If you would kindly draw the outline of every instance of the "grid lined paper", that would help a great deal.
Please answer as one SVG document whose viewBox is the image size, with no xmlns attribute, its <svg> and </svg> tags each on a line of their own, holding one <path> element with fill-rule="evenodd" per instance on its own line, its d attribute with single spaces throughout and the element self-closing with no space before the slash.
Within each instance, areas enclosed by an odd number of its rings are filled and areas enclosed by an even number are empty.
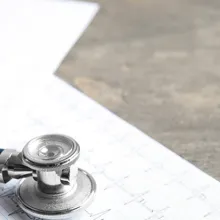
<svg viewBox="0 0 220 220">
<path fill-rule="evenodd" d="M 78 36 L 80 32 L 73 32 L 67 28 L 62 29 L 62 35 L 58 32 L 65 22 L 66 26 L 71 25 L 71 19 L 76 19 L 73 10 L 87 10 L 86 15 L 76 15 L 88 18 L 81 25 L 83 30 L 97 10 L 97 5 L 77 3 L 69 1 L 39 1 L 36 6 L 25 0 L 16 5 L 15 1 L 0 0 L 0 17 L 6 19 L 9 25 L 2 28 L 4 35 L 0 37 L 0 47 L 4 49 L 0 50 L 0 69 L 2 73 L 0 83 L 0 131 L 2 135 L 0 139 L 0 146 L 21 150 L 27 141 L 36 136 L 49 133 L 62 133 L 73 137 L 81 145 L 81 156 L 77 165 L 90 172 L 94 177 L 97 183 L 97 196 L 90 207 L 73 217 L 73 219 L 90 220 L 194 220 L 220 220 L 220 183 L 210 177 L 134 127 L 119 118 L 98 104 L 56 77 L 52 74 L 73 43 L 73 36 Z M 19 220 L 36 219 L 22 212 L 17 205 L 14 193 L 15 180 L 6 185 L 1 185 L 0 191 L 0 219 L 12 219 Z M 17 13 L 11 17 L 8 13 L 2 13 L 10 6 L 5 2 L 13 2 L 16 6 Z M 24 24 L 23 28 L 16 30 L 17 37 L 14 42 L 13 30 L 20 24 Z M 25 20 L 25 14 L 31 11 L 32 21 Z M 26 41 L 33 45 L 31 49 L 27 46 Z M 51 30 L 44 32 L 50 23 Z M 29 21 L 34 28 L 28 28 Z M 41 11 L 41 19 L 37 19 Z M 49 41 L 53 35 L 53 42 Z M 41 37 L 43 32 L 46 37 Z"/>
</svg>

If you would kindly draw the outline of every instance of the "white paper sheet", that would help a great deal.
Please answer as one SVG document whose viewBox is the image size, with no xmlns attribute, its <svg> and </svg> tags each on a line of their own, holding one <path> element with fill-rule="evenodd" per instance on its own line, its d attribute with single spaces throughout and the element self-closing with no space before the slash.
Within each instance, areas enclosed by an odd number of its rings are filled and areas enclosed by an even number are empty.
<svg viewBox="0 0 220 220">
<path fill-rule="evenodd" d="M 65 0 L 38 1 L 30 0 L 0 0 L 0 25 L 1 29 L 0 42 L 0 135 L 0 147 L 5 148 L 13 148 L 22 149 L 25 143 L 35 136 L 47 133 L 63 133 L 76 139 L 81 144 L 81 157 L 78 165 L 92 173 L 98 184 L 97 196 L 93 204 L 76 218 L 84 220 L 220 220 L 220 183 L 202 172 L 152 139 L 65 83 L 52 74 L 65 55 L 94 15 L 98 8 L 96 4 L 77 3 Z M 25 220 L 34 219 L 21 211 L 15 202 L 13 193 L 14 181 L 3 187 L 0 196 L 0 219 L 6 219 Z"/>
</svg>

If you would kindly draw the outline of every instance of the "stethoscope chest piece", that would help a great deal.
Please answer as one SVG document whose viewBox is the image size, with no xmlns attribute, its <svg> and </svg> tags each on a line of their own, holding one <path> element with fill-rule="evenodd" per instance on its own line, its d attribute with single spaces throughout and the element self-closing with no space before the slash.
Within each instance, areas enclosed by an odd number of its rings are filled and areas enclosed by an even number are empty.
<svg viewBox="0 0 220 220">
<path fill-rule="evenodd" d="M 12 178 L 22 179 L 19 182 L 16 188 L 16 194 L 19 206 L 27 213 L 38 218 L 51 219 L 62 219 L 70 217 L 77 211 L 88 206 L 92 202 L 96 189 L 96 183 L 92 176 L 84 170 L 77 168 L 75 163 L 79 157 L 80 148 L 76 141 L 69 137 L 61 135 L 43 135 L 32 140 L 26 145 L 21 153 L 8 152 L 7 156 L 4 154 L 5 150 L 0 154 L 0 165 L 5 167 L 1 169 L 0 182 L 6 182 Z M 2 161 L 1 156 L 4 156 L 5 160 Z"/>
</svg>

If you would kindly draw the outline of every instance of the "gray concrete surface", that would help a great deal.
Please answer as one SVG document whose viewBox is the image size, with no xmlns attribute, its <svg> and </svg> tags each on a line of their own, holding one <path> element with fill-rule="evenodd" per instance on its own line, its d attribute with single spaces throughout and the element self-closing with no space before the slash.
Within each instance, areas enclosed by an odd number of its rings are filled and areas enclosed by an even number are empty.
<svg viewBox="0 0 220 220">
<path fill-rule="evenodd" d="M 114 0 L 104 1 L 100 0 L 101 10 L 96 18 L 76 46 L 70 52 L 57 72 L 59 76 L 127 121 L 134 125 L 198 167 L 220 180 L 220 67 L 220 0 L 169 0 L 165 1 L 159 0 Z"/>
</svg>

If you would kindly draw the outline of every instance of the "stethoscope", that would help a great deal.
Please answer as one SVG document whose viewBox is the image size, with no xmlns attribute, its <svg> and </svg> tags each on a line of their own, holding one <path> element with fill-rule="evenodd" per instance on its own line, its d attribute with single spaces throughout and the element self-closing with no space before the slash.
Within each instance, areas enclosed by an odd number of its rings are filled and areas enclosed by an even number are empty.
<svg viewBox="0 0 220 220">
<path fill-rule="evenodd" d="M 96 185 L 95 181 L 91 175 L 85 171 L 77 167 L 75 164 L 78 158 L 79 158 L 80 148 L 77 142 L 68 136 L 54 134 L 50 135 L 46 135 L 35 138 L 28 142 L 21 152 L 9 149 L 0 149 L 0 182 L 5 183 L 12 179 L 21 179 L 16 186 L 16 195 L 19 206 L 27 213 L 38 218 L 51 219 L 62 219 L 71 217 L 75 212 L 89 205 L 93 198 L 96 190 Z"/>
</svg>

